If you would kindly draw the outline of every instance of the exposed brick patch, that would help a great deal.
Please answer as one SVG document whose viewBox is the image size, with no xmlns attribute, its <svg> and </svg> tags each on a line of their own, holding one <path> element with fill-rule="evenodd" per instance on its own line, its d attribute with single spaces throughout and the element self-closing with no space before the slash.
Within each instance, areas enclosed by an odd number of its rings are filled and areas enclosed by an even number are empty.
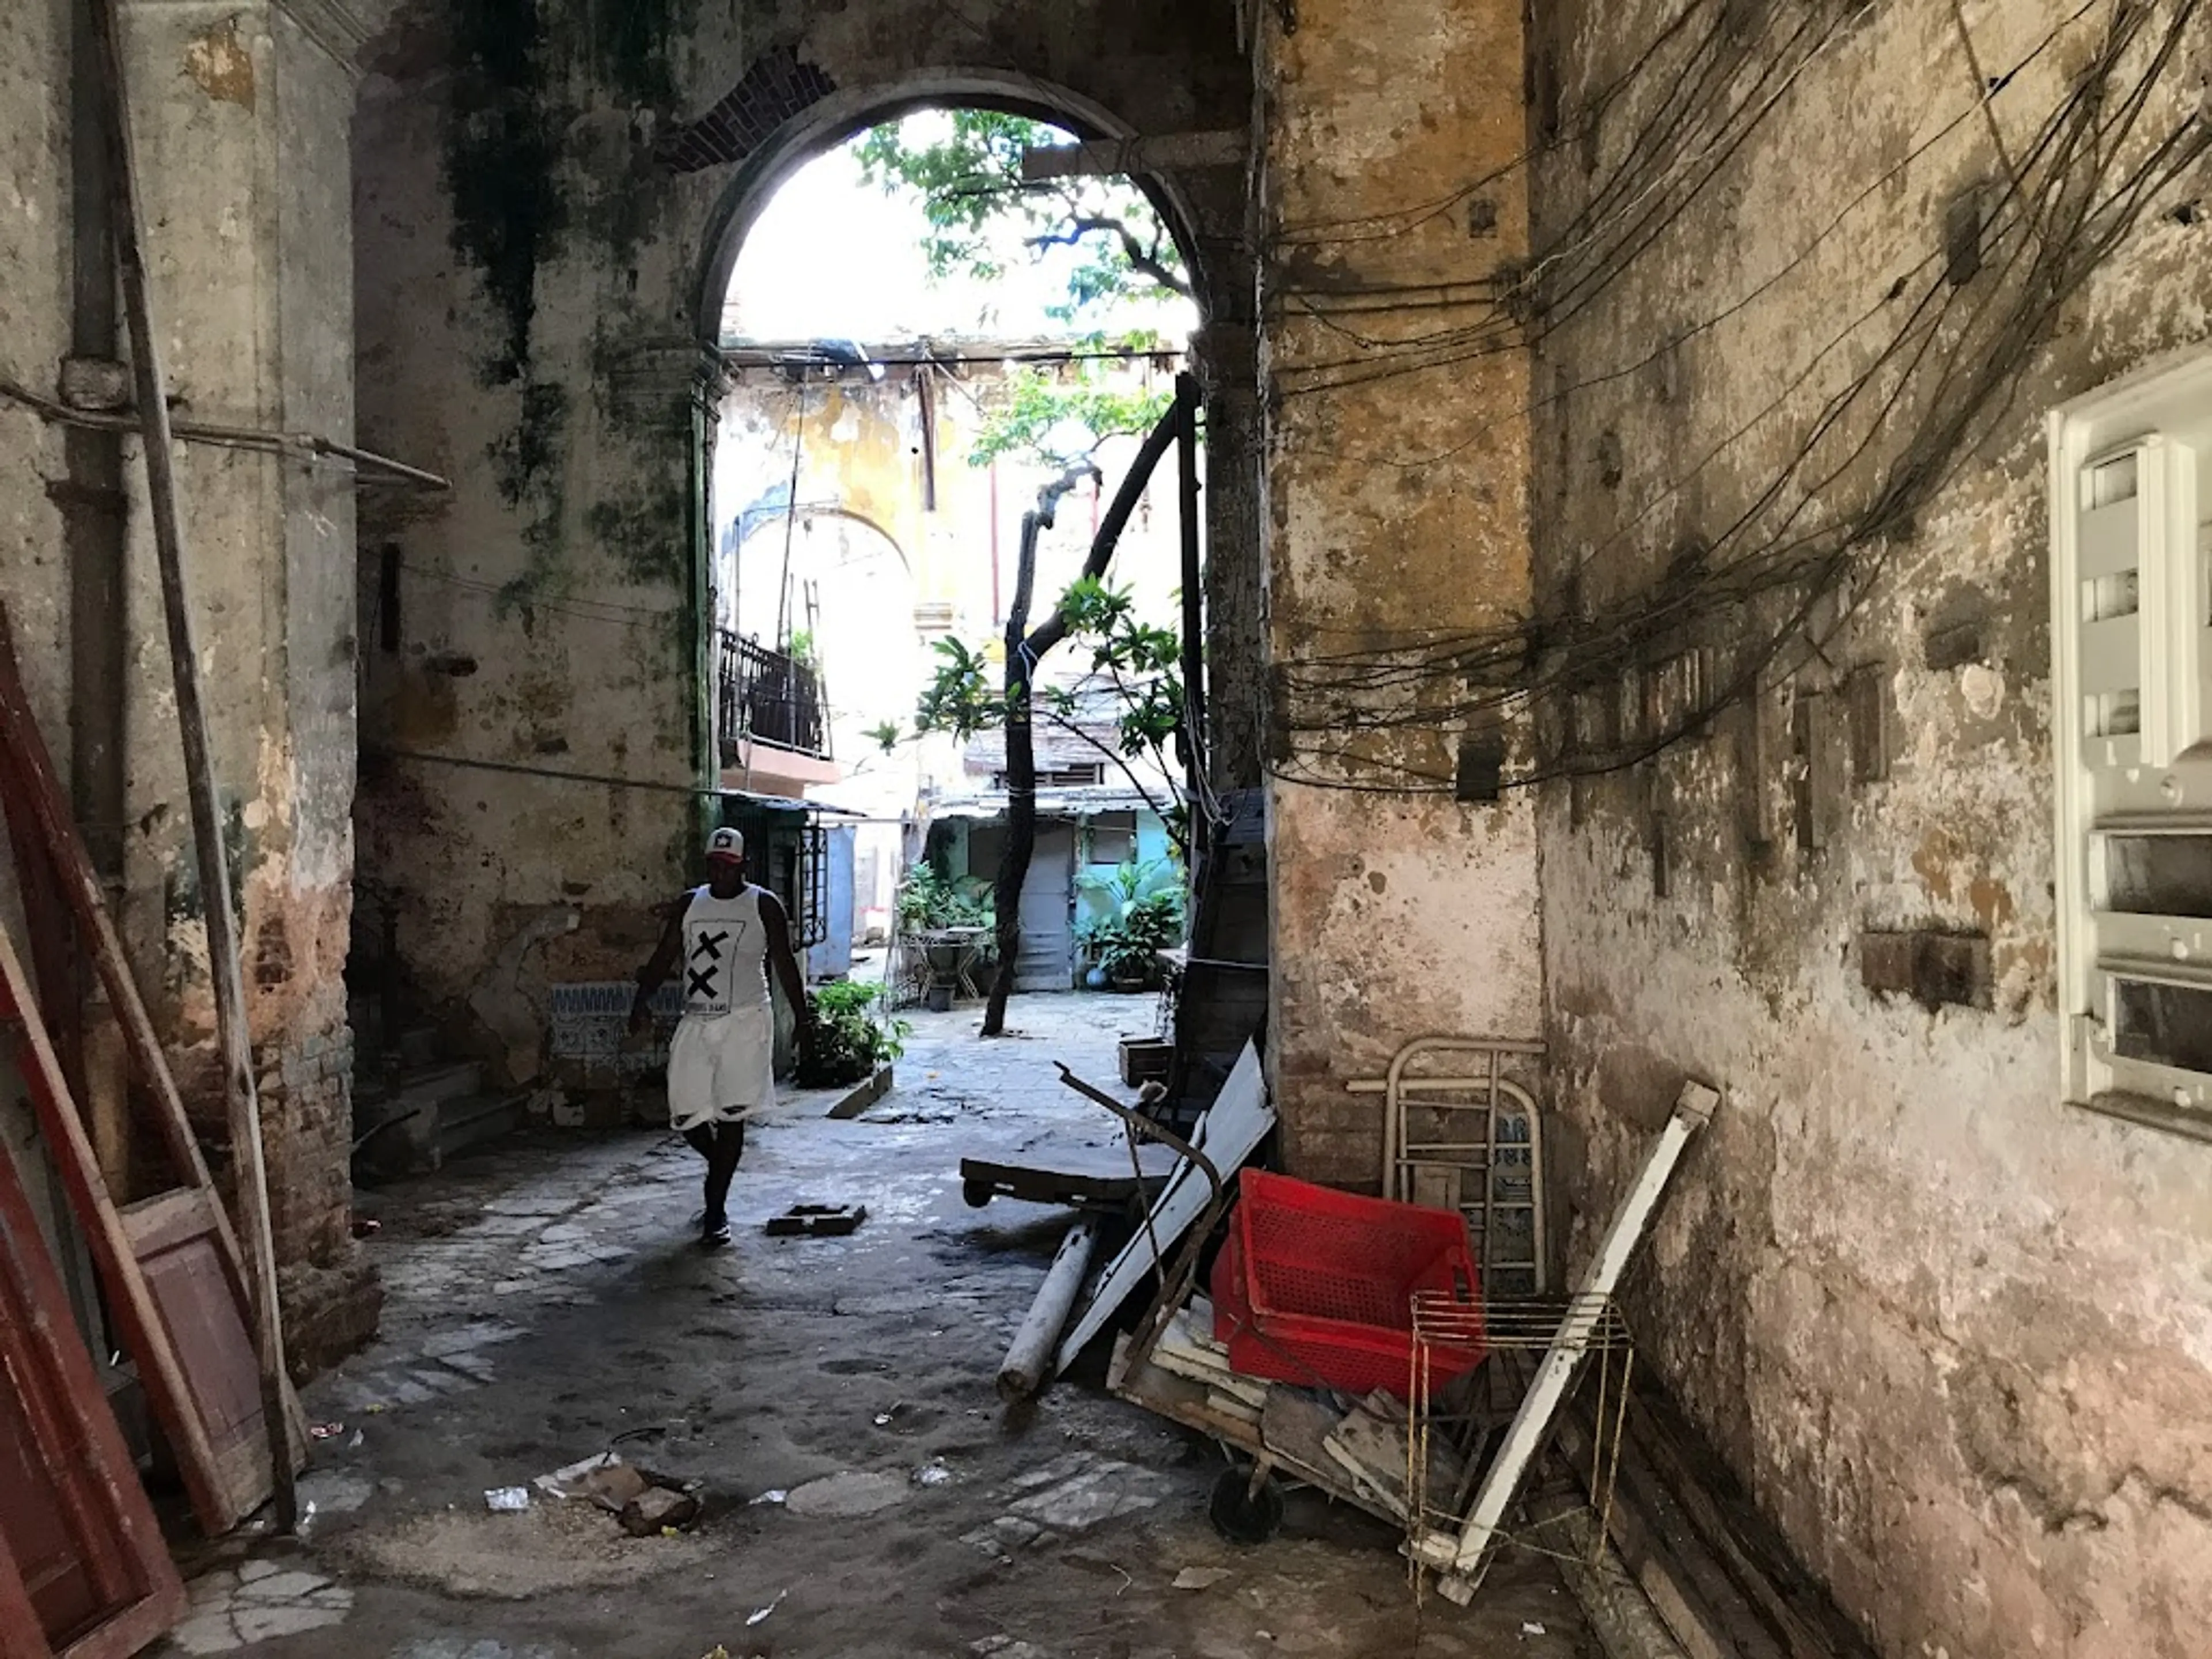
<svg viewBox="0 0 2212 1659">
<path fill-rule="evenodd" d="M 837 90 L 834 81 L 817 66 L 800 62 L 793 46 L 776 46 L 755 60 L 735 87 L 702 117 L 662 134 L 654 145 L 656 160 L 669 170 L 681 174 L 742 160 L 762 143 L 780 125 Z"/>
</svg>

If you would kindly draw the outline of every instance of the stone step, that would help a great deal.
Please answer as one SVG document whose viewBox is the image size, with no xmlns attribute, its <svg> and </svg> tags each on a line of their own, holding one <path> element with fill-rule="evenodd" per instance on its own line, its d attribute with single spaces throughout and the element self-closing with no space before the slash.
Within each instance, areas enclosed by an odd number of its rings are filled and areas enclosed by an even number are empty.
<svg viewBox="0 0 2212 1659">
<path fill-rule="evenodd" d="M 438 1109 L 434 1155 L 439 1164 L 479 1146 L 503 1139 L 522 1125 L 526 1117 L 526 1097 L 520 1094 L 496 1096 L 471 1096 L 442 1101 Z"/>
<path fill-rule="evenodd" d="M 356 1115 L 356 1136 L 366 1134 L 379 1123 L 390 1125 L 365 1141 L 362 1153 L 362 1167 L 386 1178 L 441 1168 L 447 1160 L 507 1135 L 526 1121 L 527 1097 L 522 1094 L 489 1095 L 472 1091 L 401 1103 L 386 1103 L 373 1121 Z"/>
</svg>

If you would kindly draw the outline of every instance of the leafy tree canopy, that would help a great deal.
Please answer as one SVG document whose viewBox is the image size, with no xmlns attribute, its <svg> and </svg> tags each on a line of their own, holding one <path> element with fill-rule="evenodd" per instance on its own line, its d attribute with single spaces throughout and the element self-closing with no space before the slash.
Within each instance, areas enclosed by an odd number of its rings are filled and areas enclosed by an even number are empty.
<svg viewBox="0 0 2212 1659">
<path fill-rule="evenodd" d="M 989 110 L 964 109 L 927 112 L 870 130 L 854 149 L 866 178 L 889 193 L 918 195 L 931 231 L 925 246 L 931 269 L 941 276 L 958 269 L 988 281 L 1006 275 L 1009 248 L 1022 246 L 1038 259 L 1057 248 L 1074 249 L 1079 257 L 1066 275 L 1066 301 L 1049 311 L 1066 322 L 1110 301 L 1157 301 L 1190 295 L 1191 283 L 1180 251 L 1150 201 L 1126 179 L 1097 178 L 1024 181 L 1020 174 L 1024 150 L 1070 143 L 1071 136 L 1042 122 Z"/>
</svg>

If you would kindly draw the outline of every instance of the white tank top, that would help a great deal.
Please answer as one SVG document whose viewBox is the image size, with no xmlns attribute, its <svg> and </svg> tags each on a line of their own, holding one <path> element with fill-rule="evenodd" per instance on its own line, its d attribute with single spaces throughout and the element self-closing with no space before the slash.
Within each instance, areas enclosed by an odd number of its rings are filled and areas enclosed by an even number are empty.
<svg viewBox="0 0 2212 1659">
<path fill-rule="evenodd" d="M 720 1016 L 737 1009 L 764 1006 L 770 1001 L 766 971 L 766 942 L 758 900 L 759 888 L 750 885 L 732 898 L 717 898 L 706 885 L 693 890 L 682 926 L 684 954 L 679 969 L 684 980 L 684 1009 L 688 1016 Z"/>
</svg>

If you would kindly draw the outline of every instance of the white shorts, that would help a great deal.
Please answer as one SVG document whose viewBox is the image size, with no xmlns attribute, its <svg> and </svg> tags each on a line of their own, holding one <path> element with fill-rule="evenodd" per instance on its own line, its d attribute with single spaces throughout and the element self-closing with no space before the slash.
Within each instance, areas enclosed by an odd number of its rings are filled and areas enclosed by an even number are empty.
<svg viewBox="0 0 2212 1659">
<path fill-rule="evenodd" d="M 766 1004 L 714 1017 L 684 1016 L 670 1040 L 667 1090 L 672 1127 L 680 1132 L 712 1121 L 738 1121 L 774 1102 L 774 1013 Z"/>
</svg>

